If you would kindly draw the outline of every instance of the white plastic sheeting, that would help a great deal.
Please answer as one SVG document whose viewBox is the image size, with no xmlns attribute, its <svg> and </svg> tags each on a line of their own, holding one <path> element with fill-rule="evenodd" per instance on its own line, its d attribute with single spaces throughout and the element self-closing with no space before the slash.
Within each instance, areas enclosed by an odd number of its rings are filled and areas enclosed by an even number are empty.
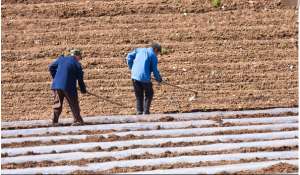
<svg viewBox="0 0 300 175">
<path fill-rule="evenodd" d="M 252 142 L 230 143 L 222 143 L 203 145 L 194 146 L 176 147 L 167 147 L 159 148 L 161 147 L 147 148 L 142 148 L 130 149 L 122 151 L 104 152 L 75 152 L 72 154 L 63 153 L 59 154 L 53 154 L 54 159 L 47 159 L 48 156 L 51 156 L 51 154 L 47 155 L 23 156 L 2 158 L 2 162 L 6 162 L 10 161 L 21 162 L 27 159 L 27 160 L 36 161 L 49 160 L 53 161 L 58 158 L 62 156 L 62 159 L 75 160 L 82 158 L 94 158 L 109 157 L 109 156 L 118 158 L 123 157 L 127 157 L 131 155 L 141 155 L 147 152 L 151 154 L 160 154 L 166 151 L 182 153 L 188 152 L 199 151 L 219 151 L 231 149 L 236 149 L 254 147 L 273 147 L 290 146 L 294 146 L 298 145 L 297 139 L 287 139 L 283 140 L 278 140 L 264 141 Z M 2 154 L 6 153 L 10 156 L 14 156 L 20 154 L 24 154 L 30 151 L 37 153 L 44 153 L 42 154 L 50 153 L 54 151 L 58 153 L 64 151 L 75 151 L 81 148 L 84 150 L 84 146 L 85 146 L 91 143 L 79 146 L 74 144 L 66 145 L 55 145 L 55 147 L 47 146 L 41 146 L 37 148 L 32 147 L 31 149 L 25 148 L 24 149 L 20 148 L 8 148 L 4 150 L 2 148 L 1 152 Z M 94 143 L 93 146 L 98 144 Z M 63 155 L 67 154 L 68 157 Z"/>
<path fill-rule="evenodd" d="M 59 127 L 43 128 L 25 129 L 9 130 L 5 130 L 1 131 L 2 137 L 9 137 L 21 135 L 23 136 L 35 134 L 60 133 L 78 132 L 83 131 L 106 130 L 112 130 L 120 131 L 126 129 L 135 131 L 139 129 L 150 129 L 154 130 L 158 128 L 158 125 L 162 129 L 172 129 L 183 128 L 192 126 L 199 127 L 212 124 L 217 124 L 217 122 L 212 120 L 192 120 L 188 121 L 164 122 L 141 122 L 135 123 L 113 124 L 93 125 L 89 125 L 74 127 Z M 282 123 L 295 123 L 299 121 L 296 115 L 291 117 L 283 117 L 261 118 L 253 118 L 231 119 L 224 119 L 222 123 L 228 122 L 236 124 L 242 124 L 251 123 L 255 124 L 260 123 L 264 124 L 265 123 L 275 123 L 273 124 Z"/>
<path fill-rule="evenodd" d="M 166 114 L 152 114 L 150 119 L 148 116 L 136 115 L 127 115 L 105 116 L 100 116 L 90 117 L 84 118 L 86 122 L 108 123 L 123 122 L 127 123 L 130 122 L 148 121 L 159 120 L 161 117 L 170 116 L 178 120 L 190 120 L 201 119 L 209 117 L 221 116 L 234 115 L 238 114 L 243 115 L 259 114 L 266 113 L 273 114 L 277 114 L 281 113 L 288 112 L 298 113 L 298 108 L 272 108 L 274 109 L 256 110 L 234 111 L 225 111 L 203 112 L 186 113 Z M 24 127 L 28 126 L 33 127 L 31 126 L 49 125 L 51 124 L 50 120 L 34 120 L 30 121 L 23 121 L 5 122 L 1 122 L 1 126 L 2 128 L 13 127 Z M 68 123 L 72 123 L 72 118 L 67 118 L 69 119 L 61 119 L 60 122 L 65 124 Z"/>
<path fill-rule="evenodd" d="M 223 123 L 227 122 L 231 123 L 240 124 L 245 124 L 249 123 L 253 124 L 262 123 L 294 123 L 298 122 L 298 116 L 288 116 L 286 117 L 278 117 L 260 118 L 250 118 L 232 119 L 223 119 Z"/>
<path fill-rule="evenodd" d="M 291 164 L 297 166 L 298 164 L 298 160 L 281 160 L 277 161 L 272 161 L 256 162 L 237 164 L 224 165 L 214 166 L 199 167 L 193 168 L 187 168 L 169 169 L 161 170 L 145 171 L 133 172 L 127 174 L 214 174 L 223 172 L 232 173 L 245 170 L 252 170 L 252 171 L 264 168 L 280 163 L 286 163 Z"/>
<path fill-rule="evenodd" d="M 254 130 L 266 130 L 277 131 L 284 128 L 289 128 L 298 127 L 298 126 L 297 122 L 293 124 L 284 124 L 262 125 L 241 126 L 227 127 L 221 127 L 199 128 L 191 128 L 183 129 L 161 130 L 136 131 L 122 132 L 114 132 L 107 134 L 82 135 L 72 135 L 50 136 L 39 136 L 31 137 L 9 138 L 5 138 L 1 139 L 1 143 L 3 144 L 10 143 L 15 143 L 38 141 L 42 142 L 57 141 L 62 140 L 85 139 L 89 136 L 102 136 L 106 138 L 110 135 L 112 134 L 120 136 L 125 136 L 129 134 L 131 134 L 137 136 L 164 136 L 169 135 L 176 136 L 180 135 L 181 136 L 192 134 L 196 136 L 202 134 L 210 134 L 216 132 L 233 130 L 234 131 L 247 129 L 250 130 L 256 129 Z"/>
<path fill-rule="evenodd" d="M 126 168 L 136 166 L 152 166 L 165 164 L 188 163 L 206 162 L 213 161 L 223 161 L 221 160 L 230 161 L 238 161 L 242 159 L 265 158 L 271 159 L 275 159 L 282 158 L 280 159 L 293 158 L 297 158 L 299 152 L 295 151 L 284 151 L 280 152 L 269 152 L 247 153 L 224 154 L 220 155 L 210 155 L 190 156 L 170 157 L 166 158 L 150 159 L 128 160 L 107 162 L 101 163 L 94 163 L 88 164 L 84 166 L 62 166 L 46 167 L 42 167 L 19 169 L 2 169 L 1 174 L 39 174 L 37 173 L 45 174 L 62 174 L 71 173 L 78 170 L 93 171 L 102 171 L 111 169 L 117 167 L 121 167 Z"/>
<path fill-rule="evenodd" d="M 216 122 L 211 120 L 196 120 L 194 121 L 188 121 L 166 122 L 141 122 L 135 123 L 113 124 L 92 125 L 76 126 L 59 127 L 41 128 L 28 129 L 6 130 L 2 130 L 1 133 L 2 137 L 9 137 L 21 135 L 23 136 L 37 134 L 64 133 L 75 132 L 86 131 L 103 130 L 101 131 L 108 130 L 112 130 L 120 131 L 125 129 L 134 130 L 134 131 L 140 129 L 158 129 L 158 125 L 161 129 L 168 129 L 183 128 L 188 127 L 192 125 L 198 127 L 200 127 L 204 125 L 216 124 Z"/>
<path fill-rule="evenodd" d="M 9 163 L 23 163 L 49 161 L 57 162 L 66 161 L 74 161 L 82 159 L 95 159 L 108 157 L 121 158 L 125 158 L 134 155 L 140 155 L 149 154 L 158 155 L 166 152 L 182 154 L 201 151 L 205 152 L 212 151 L 227 151 L 245 148 L 276 148 L 284 146 L 291 147 L 298 145 L 298 132 L 293 128 L 298 128 L 298 116 L 283 116 L 255 118 L 238 118 L 230 117 L 230 115 L 241 114 L 257 114 L 261 113 L 276 114 L 286 112 L 298 112 L 298 108 L 278 108 L 276 109 L 261 110 L 214 112 L 206 112 L 183 114 L 162 114 L 147 116 L 114 116 L 94 117 L 86 118 L 86 122 L 94 122 L 99 124 L 95 125 L 25 129 L 7 130 L 2 130 L 2 137 L 18 137 L 16 138 L 3 138 L 1 143 L 17 143 L 37 141 L 46 142 L 79 139 L 85 139 L 90 136 L 102 136 L 107 138 L 112 134 L 119 136 L 125 136 L 131 134 L 135 136 L 152 136 L 152 139 L 125 140 L 121 141 L 103 142 L 94 142 L 59 145 L 29 146 L 14 148 L 4 147 L 1 151 L 2 155 L 7 153 L 8 157 L 2 157 L 1 162 L 2 166 Z M 137 166 L 152 166 L 165 164 L 190 163 L 227 160 L 227 161 L 258 158 L 267 158 L 268 161 L 260 162 L 240 163 L 236 164 L 187 168 L 165 169 L 157 169 L 152 171 L 134 172 L 139 174 L 143 173 L 166 173 L 170 174 L 183 173 L 193 173 L 200 174 L 207 173 L 211 174 L 223 172 L 235 172 L 243 170 L 255 170 L 267 167 L 280 162 L 285 162 L 297 165 L 297 154 L 297 150 L 267 152 L 234 153 L 229 154 L 223 153 L 215 155 L 200 155 L 142 159 L 135 159 L 94 163 L 89 163 L 83 166 L 76 165 L 64 166 L 55 166 L 9 169 L 2 169 L 1 174 L 34 174 L 38 173 L 49 174 L 54 174 L 71 173 L 78 170 L 95 171 L 101 171 L 119 167 L 127 168 Z M 46 126 L 50 122 L 43 121 L 2 122 L 2 127 L 25 126 L 37 126 L 42 125 Z M 204 128 L 204 125 L 221 124 L 213 119 L 217 116 L 226 116 L 229 115 L 229 118 L 223 119 L 222 123 L 250 124 L 246 126 L 214 127 Z M 141 145 L 134 148 L 130 148 L 120 151 L 108 151 L 86 152 L 84 150 L 100 147 L 104 149 L 114 147 L 129 147 L 135 145 Z M 85 131 L 112 130 L 116 131 L 105 134 L 85 134 L 81 135 L 80 132 Z M 231 134 L 227 133 L 223 135 L 222 132 L 231 131 L 241 131 L 252 130 L 257 133 L 245 134 Z M 207 141 L 206 145 L 185 146 L 181 143 L 200 142 Z M 160 117 L 171 116 L 178 121 L 160 122 Z M 166 143 L 179 143 L 180 146 L 170 145 L 170 147 L 161 147 L 160 145 Z M 71 123 L 70 119 L 63 119 L 64 123 Z M 54 133 L 58 136 L 49 136 Z M 210 142 L 220 142 L 224 143 L 207 143 Z M 35 137 L 29 136 L 36 133 Z M 129 130 L 124 133 L 123 129 Z M 32 155 L 27 153 L 38 153 Z M 100 123 L 110 123 L 101 125 Z M 60 135 L 68 133 L 70 135 Z M 287 131 L 290 129 L 294 131 Z"/>
<path fill-rule="evenodd" d="M 114 134 L 118 136 L 125 136 L 129 134 L 131 134 L 137 136 L 161 136 L 174 135 L 172 136 L 178 135 L 178 136 L 194 134 L 196 135 L 205 134 L 211 134 L 217 132 L 233 131 L 246 130 L 257 130 L 257 131 L 261 130 L 265 130 L 278 131 L 287 128 L 298 128 L 298 123 L 293 123 L 291 124 L 283 124 L 263 125 L 254 125 L 240 126 L 220 127 L 199 128 L 186 129 L 166 130 L 162 130 L 142 131 L 133 131 L 114 133 Z M 106 137 L 110 134 L 103 134 L 104 137 Z"/>
</svg>

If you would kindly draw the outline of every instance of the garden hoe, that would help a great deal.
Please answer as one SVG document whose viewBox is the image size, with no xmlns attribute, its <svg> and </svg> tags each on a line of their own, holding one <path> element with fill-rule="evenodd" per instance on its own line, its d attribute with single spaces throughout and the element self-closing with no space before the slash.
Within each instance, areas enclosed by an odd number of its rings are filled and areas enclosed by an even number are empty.
<svg viewBox="0 0 300 175">
<path fill-rule="evenodd" d="M 189 98 L 189 100 L 190 102 L 196 100 L 198 95 L 198 92 L 193 90 L 188 89 L 180 87 L 180 86 L 173 85 L 168 83 L 164 81 L 162 81 L 162 84 L 168 85 L 173 87 L 187 91 L 193 92 L 195 94 L 193 96 Z M 124 62 L 127 66 L 127 59 L 125 55 L 124 58 Z"/>
<path fill-rule="evenodd" d="M 196 100 L 198 95 L 198 92 L 196 91 L 184 88 L 182 88 L 182 87 L 167 83 L 168 82 L 162 81 L 162 84 L 168 85 L 173 87 L 187 91 L 193 92 L 195 94 L 193 96 L 189 98 L 189 100 L 190 102 Z"/>
<path fill-rule="evenodd" d="M 118 105 L 118 106 L 127 108 L 127 106 L 125 106 L 122 104 L 115 102 L 103 97 L 100 97 L 99 95 L 89 92 L 86 93 L 89 95 L 91 95 L 96 97 L 100 99 L 111 103 L 112 104 Z"/>
</svg>

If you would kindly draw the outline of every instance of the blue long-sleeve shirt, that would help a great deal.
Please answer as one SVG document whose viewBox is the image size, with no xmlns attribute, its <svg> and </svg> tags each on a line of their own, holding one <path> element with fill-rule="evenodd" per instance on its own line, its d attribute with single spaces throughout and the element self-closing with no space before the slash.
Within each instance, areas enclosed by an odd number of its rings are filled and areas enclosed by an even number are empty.
<svg viewBox="0 0 300 175">
<path fill-rule="evenodd" d="M 130 52 L 127 56 L 127 62 L 128 66 L 131 71 L 131 78 L 138 81 L 145 82 L 150 82 L 151 80 L 151 72 L 153 72 L 153 74 L 156 80 L 160 82 L 162 79 L 159 71 L 157 67 L 158 61 L 157 57 L 153 49 L 154 48 L 138 48 Z"/>
<path fill-rule="evenodd" d="M 77 95 L 76 83 L 77 79 L 81 92 L 86 92 L 86 88 L 85 84 L 83 80 L 83 73 L 81 65 L 73 56 L 59 56 L 54 62 L 49 65 L 49 70 L 52 76 L 53 80 L 51 87 L 52 90 L 62 90 L 67 92 L 71 95 Z"/>
</svg>

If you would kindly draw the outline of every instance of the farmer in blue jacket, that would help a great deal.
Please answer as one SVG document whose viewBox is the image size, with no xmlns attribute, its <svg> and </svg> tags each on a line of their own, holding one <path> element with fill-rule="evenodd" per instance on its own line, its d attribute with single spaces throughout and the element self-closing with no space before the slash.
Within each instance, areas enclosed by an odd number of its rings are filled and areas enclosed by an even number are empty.
<svg viewBox="0 0 300 175">
<path fill-rule="evenodd" d="M 163 81 L 157 67 L 158 61 L 157 56 L 161 51 L 161 47 L 158 43 L 154 43 L 148 48 L 138 48 L 134 50 L 127 55 L 127 62 L 128 66 L 131 71 L 131 77 L 133 84 L 134 89 L 136 98 L 136 106 L 137 114 L 150 114 L 150 108 L 152 99 L 154 94 L 151 81 L 151 72 L 153 72 L 155 78 L 159 83 Z"/>
<path fill-rule="evenodd" d="M 52 76 L 53 80 L 52 84 L 51 89 L 54 95 L 53 116 L 53 125 L 58 125 L 58 120 L 60 115 L 62 111 L 63 103 L 64 98 L 66 98 L 68 102 L 72 112 L 74 119 L 74 123 L 71 125 L 80 125 L 84 124 L 83 120 L 80 114 L 80 110 L 79 106 L 78 97 L 76 86 L 77 80 L 80 88 L 81 93 L 85 94 L 87 92 L 85 84 L 83 80 L 83 73 L 81 65 L 79 62 L 82 58 L 81 51 L 77 49 L 70 50 L 70 56 L 66 56 L 62 55 L 57 58 L 53 63 L 49 65 L 49 70 Z"/>
</svg>

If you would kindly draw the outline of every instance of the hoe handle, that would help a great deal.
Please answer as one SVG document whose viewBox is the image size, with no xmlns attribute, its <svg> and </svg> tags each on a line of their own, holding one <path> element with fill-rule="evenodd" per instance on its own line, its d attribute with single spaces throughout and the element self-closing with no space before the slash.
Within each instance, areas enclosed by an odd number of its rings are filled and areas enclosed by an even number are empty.
<svg viewBox="0 0 300 175">
<path fill-rule="evenodd" d="M 106 98 L 102 97 L 98 95 L 87 91 L 87 94 L 91 95 L 103 100 L 111 103 L 122 107 L 127 107 L 125 106 L 124 105 L 110 100 Z"/>
<path fill-rule="evenodd" d="M 198 92 L 193 90 L 184 88 L 179 86 L 168 83 L 164 81 L 162 81 L 162 83 L 170 86 L 184 90 L 192 92 L 196 94 L 198 94 Z"/>
</svg>

